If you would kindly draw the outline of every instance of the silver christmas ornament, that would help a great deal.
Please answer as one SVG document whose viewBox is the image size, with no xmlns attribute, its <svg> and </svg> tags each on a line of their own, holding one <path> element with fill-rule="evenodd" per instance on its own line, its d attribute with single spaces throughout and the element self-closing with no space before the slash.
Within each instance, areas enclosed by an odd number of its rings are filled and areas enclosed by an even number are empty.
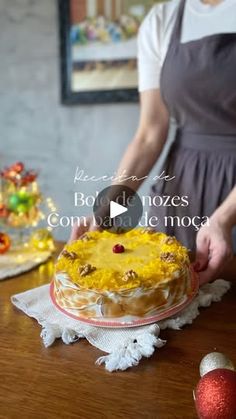
<svg viewBox="0 0 236 419">
<path fill-rule="evenodd" d="M 201 377 L 205 375 L 207 373 L 215 369 L 223 368 L 226 369 L 235 370 L 234 366 L 231 360 L 222 353 L 216 352 L 212 352 L 203 357 L 200 363 L 199 369 L 200 371 L 200 375 Z"/>
</svg>

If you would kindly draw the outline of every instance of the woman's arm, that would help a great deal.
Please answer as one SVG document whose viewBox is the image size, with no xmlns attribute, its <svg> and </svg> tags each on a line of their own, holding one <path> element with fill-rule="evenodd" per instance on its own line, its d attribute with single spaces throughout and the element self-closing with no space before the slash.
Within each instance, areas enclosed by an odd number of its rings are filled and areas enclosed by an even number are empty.
<svg viewBox="0 0 236 419">
<path fill-rule="evenodd" d="M 132 141 L 129 145 L 119 165 L 117 174 L 118 176 L 125 172 L 125 178 L 135 176 L 140 179 L 148 175 L 160 154 L 167 137 L 169 122 L 169 117 L 168 112 L 162 100 L 159 89 L 154 89 L 140 93 L 141 106 L 140 119 L 137 131 Z M 136 191 L 142 182 L 142 181 L 127 180 L 120 183 L 129 187 Z"/>
<path fill-rule="evenodd" d="M 125 172 L 125 179 L 134 176 L 140 179 L 147 176 L 161 153 L 163 146 L 167 138 L 169 123 L 169 115 L 161 97 L 159 88 L 140 93 L 141 106 L 139 123 L 137 131 L 132 141 L 129 145 L 118 167 L 117 176 L 121 175 Z M 84 233 L 89 230 L 96 229 L 93 223 L 93 217 L 91 216 L 86 219 L 86 226 L 73 226 L 71 234 L 70 241 L 75 240 Z M 118 183 L 129 187 L 133 190 L 137 190 L 142 181 L 125 180 Z"/>
<path fill-rule="evenodd" d="M 232 257 L 232 230 L 236 223 L 236 187 L 234 187 L 232 191 L 221 205 L 216 210 L 210 218 L 209 226 L 205 225 L 199 230 L 196 243 L 197 245 L 197 252 L 195 266 L 195 270 L 199 272 L 200 282 L 202 284 L 216 278 L 216 276 L 220 274 L 225 265 Z"/>
</svg>

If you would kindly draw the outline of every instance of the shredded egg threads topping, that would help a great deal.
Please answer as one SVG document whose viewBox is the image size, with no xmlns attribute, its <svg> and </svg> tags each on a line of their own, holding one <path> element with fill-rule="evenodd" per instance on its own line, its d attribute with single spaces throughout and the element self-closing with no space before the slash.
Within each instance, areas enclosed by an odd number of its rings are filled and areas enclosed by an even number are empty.
<svg viewBox="0 0 236 419">
<path fill-rule="evenodd" d="M 78 240 L 70 244 L 66 245 L 65 250 L 73 255 L 76 254 L 76 258 L 69 258 L 64 256 L 68 253 L 62 253 L 56 264 L 56 272 L 66 272 L 73 282 L 86 289 L 110 290 L 130 289 L 140 287 L 150 288 L 156 285 L 165 278 L 170 279 L 174 277 L 177 271 L 181 272 L 184 267 L 188 267 L 190 263 L 187 249 L 180 244 L 176 239 L 166 240 L 167 236 L 163 233 L 156 232 L 152 234 L 143 234 L 143 229 L 136 229 L 125 233 L 119 234 L 119 241 L 126 249 L 125 253 L 114 254 L 111 250 L 117 240 L 117 236 L 105 231 L 101 232 L 92 232 L 86 233 L 90 240 Z M 79 275 L 80 268 L 87 264 L 97 268 L 83 276 Z M 130 275 L 124 282 L 124 272 L 133 271 L 137 275 Z M 160 256 L 164 254 L 170 254 L 176 256 L 167 260 Z"/>
</svg>

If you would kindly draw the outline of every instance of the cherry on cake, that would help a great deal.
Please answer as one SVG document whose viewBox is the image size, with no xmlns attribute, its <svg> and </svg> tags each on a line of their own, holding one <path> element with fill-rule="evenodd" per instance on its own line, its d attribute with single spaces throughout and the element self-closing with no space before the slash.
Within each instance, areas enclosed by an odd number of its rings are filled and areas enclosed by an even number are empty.
<svg viewBox="0 0 236 419">
<path fill-rule="evenodd" d="M 53 291 L 53 297 L 57 305 L 67 313 L 82 319 L 102 320 L 117 319 L 120 323 L 154 316 L 164 309 L 169 308 L 186 300 L 191 290 L 191 276 L 190 263 L 187 249 L 183 246 L 173 237 L 148 229 L 136 229 L 125 233 L 116 235 L 105 231 L 101 232 L 89 232 L 73 243 L 66 245 L 56 264 Z"/>
</svg>

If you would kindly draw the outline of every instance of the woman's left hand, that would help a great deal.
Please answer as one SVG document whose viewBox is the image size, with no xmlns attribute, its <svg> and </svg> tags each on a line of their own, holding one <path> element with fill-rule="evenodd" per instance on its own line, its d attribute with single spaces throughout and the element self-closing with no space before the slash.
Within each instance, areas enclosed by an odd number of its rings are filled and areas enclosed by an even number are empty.
<svg viewBox="0 0 236 419">
<path fill-rule="evenodd" d="M 232 248 L 232 228 L 224 224 L 215 214 L 209 219 L 209 225 L 202 226 L 197 235 L 196 242 L 196 259 L 194 265 L 194 270 L 199 273 L 200 286 L 201 285 L 214 279 L 220 274 L 227 262 L 229 262 L 233 255 Z"/>
</svg>

